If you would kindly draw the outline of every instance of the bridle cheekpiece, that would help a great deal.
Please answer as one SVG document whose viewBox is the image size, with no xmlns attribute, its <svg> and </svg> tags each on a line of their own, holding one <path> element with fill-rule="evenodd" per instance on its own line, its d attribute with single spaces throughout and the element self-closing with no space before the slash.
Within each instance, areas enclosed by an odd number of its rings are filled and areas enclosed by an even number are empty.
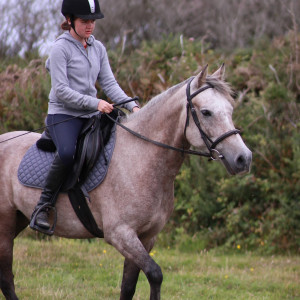
<svg viewBox="0 0 300 300">
<path fill-rule="evenodd" d="M 186 130 L 189 125 L 189 111 L 190 109 L 195 125 L 196 125 L 205 144 L 209 153 L 202 153 L 202 156 L 206 156 L 210 158 L 210 160 L 217 160 L 224 159 L 224 157 L 219 151 L 215 149 L 218 144 L 225 139 L 230 136 L 235 134 L 239 134 L 242 132 L 237 129 L 231 130 L 223 134 L 214 141 L 211 140 L 208 136 L 203 130 L 202 128 L 193 103 L 192 104 L 192 99 L 204 91 L 210 88 L 214 88 L 213 84 L 208 83 L 192 94 L 191 93 L 191 83 L 194 78 L 193 76 L 188 82 L 186 89 L 187 103 L 186 108 L 187 106 L 187 113 L 186 122 L 184 130 L 184 135 L 186 138 Z"/>
</svg>

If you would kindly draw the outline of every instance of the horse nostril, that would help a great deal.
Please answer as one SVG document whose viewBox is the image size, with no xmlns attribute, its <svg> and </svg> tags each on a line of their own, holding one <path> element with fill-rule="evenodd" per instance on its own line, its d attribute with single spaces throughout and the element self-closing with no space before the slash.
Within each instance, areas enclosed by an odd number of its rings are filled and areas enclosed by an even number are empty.
<svg viewBox="0 0 300 300">
<path fill-rule="evenodd" d="M 244 151 L 239 153 L 236 157 L 234 161 L 236 170 L 238 174 L 243 174 L 241 173 L 249 172 L 250 170 L 252 158 L 252 154 L 250 150 L 246 151 Z"/>
<path fill-rule="evenodd" d="M 246 160 L 243 155 L 240 155 L 236 160 L 237 165 L 240 167 L 244 167 L 246 162 Z"/>
</svg>

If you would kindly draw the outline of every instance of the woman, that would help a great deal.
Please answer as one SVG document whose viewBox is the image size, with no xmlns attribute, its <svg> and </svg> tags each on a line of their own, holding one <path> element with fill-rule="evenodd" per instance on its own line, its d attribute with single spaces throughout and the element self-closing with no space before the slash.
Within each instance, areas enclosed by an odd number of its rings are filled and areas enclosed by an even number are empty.
<svg viewBox="0 0 300 300">
<path fill-rule="evenodd" d="M 57 148 L 57 152 L 47 177 L 46 182 L 39 201 L 32 216 L 31 228 L 50 234 L 49 209 L 54 206 L 60 188 L 68 172 L 73 164 L 78 136 L 85 122 L 98 111 L 109 114 L 113 109 L 112 104 L 97 98 L 95 84 L 98 80 L 105 94 L 116 103 L 130 99 L 118 85 L 111 70 L 106 50 L 102 43 L 96 40 L 92 34 L 95 27 L 95 20 L 104 18 L 97 0 L 63 0 L 62 7 L 62 13 L 66 19 L 61 28 L 67 31 L 56 39 L 45 67 L 49 70 L 51 77 L 51 90 L 49 96 L 48 114 L 46 122 L 52 138 Z M 140 109 L 135 102 L 130 102 L 123 107 L 134 112 Z M 92 112 L 82 117 L 70 119 L 75 116 L 79 116 L 88 111 Z"/>
</svg>

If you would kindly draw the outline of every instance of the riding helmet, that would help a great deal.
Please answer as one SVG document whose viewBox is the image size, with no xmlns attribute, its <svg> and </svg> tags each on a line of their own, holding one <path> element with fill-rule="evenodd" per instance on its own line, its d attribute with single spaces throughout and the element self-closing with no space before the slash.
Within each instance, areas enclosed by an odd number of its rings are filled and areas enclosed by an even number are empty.
<svg viewBox="0 0 300 300">
<path fill-rule="evenodd" d="M 100 19 L 104 18 L 104 15 L 102 14 L 98 0 L 63 0 L 62 5 L 61 11 L 64 16 L 68 15 L 72 15 L 79 18 L 87 20 L 90 19 L 94 20 L 96 19 Z"/>
</svg>

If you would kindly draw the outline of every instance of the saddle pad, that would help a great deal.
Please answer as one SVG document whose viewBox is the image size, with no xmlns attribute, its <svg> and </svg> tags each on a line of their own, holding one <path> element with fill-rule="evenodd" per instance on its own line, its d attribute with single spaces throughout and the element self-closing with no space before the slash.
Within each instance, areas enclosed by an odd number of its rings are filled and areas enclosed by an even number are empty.
<svg viewBox="0 0 300 300">
<path fill-rule="evenodd" d="M 51 164 L 54 158 L 55 152 L 46 152 L 37 148 L 35 144 L 29 148 L 21 162 L 18 169 L 18 178 L 20 182 L 24 185 L 30 187 L 43 189 L 44 184 Z M 107 172 L 108 168 L 113 152 L 115 144 L 116 126 L 114 126 L 111 131 L 111 135 L 103 151 L 97 160 L 91 171 L 87 177 L 82 187 L 88 192 L 94 189 L 101 184 L 105 177 Z"/>
</svg>

